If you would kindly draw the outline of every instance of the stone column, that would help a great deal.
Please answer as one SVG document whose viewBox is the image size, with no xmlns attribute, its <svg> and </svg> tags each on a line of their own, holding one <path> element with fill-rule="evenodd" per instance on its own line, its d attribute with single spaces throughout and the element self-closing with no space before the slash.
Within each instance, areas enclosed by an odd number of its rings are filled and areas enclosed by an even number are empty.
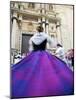
<svg viewBox="0 0 76 100">
<path fill-rule="evenodd" d="M 48 19 L 46 19 L 45 24 L 45 30 L 46 34 L 48 34 L 50 36 L 48 32 L 49 30 L 49 26 Z M 50 45 L 51 44 L 47 43 L 47 46 L 46 46 L 48 50 L 50 49 Z"/>
<path fill-rule="evenodd" d="M 18 8 L 18 3 L 14 3 L 14 8 Z"/>
<path fill-rule="evenodd" d="M 45 31 L 45 17 L 42 17 L 42 25 L 44 29 L 44 33 Z"/>
<path fill-rule="evenodd" d="M 12 17 L 12 26 L 11 39 L 11 48 L 14 49 L 19 49 L 16 47 L 17 39 L 18 27 L 18 23 L 17 14 L 14 10 Z M 14 3 L 14 8 L 17 9 L 18 9 L 18 3 Z"/>
<path fill-rule="evenodd" d="M 14 12 L 13 15 L 12 20 L 12 24 L 11 29 L 12 27 L 11 32 L 11 49 L 12 53 L 11 58 L 11 63 L 13 64 L 14 63 L 14 59 L 16 52 L 17 49 L 18 51 L 17 43 L 18 43 L 17 39 L 18 35 L 17 37 L 18 29 L 18 24 L 17 13 Z"/>
<path fill-rule="evenodd" d="M 18 21 L 17 17 L 17 13 L 14 12 L 12 19 L 13 22 L 12 27 L 12 32 L 11 36 L 12 42 L 11 40 L 12 45 L 11 43 L 11 48 L 16 49 L 16 43 L 17 37 L 16 39 L 17 35 L 18 27 L 17 19 Z"/>
<path fill-rule="evenodd" d="M 56 26 L 57 34 L 57 42 L 61 44 L 62 42 L 60 41 L 62 41 L 60 29 L 60 23 L 58 21 Z"/>
<path fill-rule="evenodd" d="M 38 24 L 41 25 L 41 19 L 42 18 L 38 17 Z M 38 14 L 40 14 L 40 9 L 38 9 Z"/>
<path fill-rule="evenodd" d="M 22 25 L 22 15 L 19 15 L 19 50 L 21 54 L 21 50 L 22 40 L 22 29 L 21 31 L 22 27 L 21 29 Z"/>
<path fill-rule="evenodd" d="M 46 19 L 46 33 L 49 34 L 48 32 L 49 30 L 49 26 L 48 19 Z"/>
<path fill-rule="evenodd" d="M 20 8 L 20 10 L 23 10 L 24 3 L 21 3 Z"/>
<path fill-rule="evenodd" d="M 45 16 L 44 18 L 45 13 L 44 4 L 42 4 L 42 25 L 44 29 L 44 33 L 45 31 Z"/>
</svg>

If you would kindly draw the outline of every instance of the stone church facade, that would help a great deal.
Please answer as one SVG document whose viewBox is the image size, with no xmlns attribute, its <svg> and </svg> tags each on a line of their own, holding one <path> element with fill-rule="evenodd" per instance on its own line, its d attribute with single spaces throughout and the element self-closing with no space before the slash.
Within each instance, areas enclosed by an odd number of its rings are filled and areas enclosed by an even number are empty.
<svg viewBox="0 0 76 100">
<path fill-rule="evenodd" d="M 53 46 L 50 47 L 49 43 L 47 47 L 50 51 L 54 51 L 55 49 L 55 44 L 57 43 L 61 43 L 64 47 L 66 52 L 69 49 L 73 48 L 73 26 L 74 28 L 73 23 L 73 6 L 71 5 L 65 5 L 51 4 L 39 3 L 29 2 L 31 3 L 27 2 L 19 2 L 11 1 L 10 6 L 10 18 L 11 34 L 11 49 L 18 50 L 18 51 L 23 53 L 25 52 L 24 50 L 28 51 L 28 42 L 30 38 L 34 33 L 35 35 L 36 29 L 36 28 L 38 25 L 42 25 L 44 29 L 44 30 L 46 33 L 47 34 L 51 37 L 54 42 Z"/>
</svg>

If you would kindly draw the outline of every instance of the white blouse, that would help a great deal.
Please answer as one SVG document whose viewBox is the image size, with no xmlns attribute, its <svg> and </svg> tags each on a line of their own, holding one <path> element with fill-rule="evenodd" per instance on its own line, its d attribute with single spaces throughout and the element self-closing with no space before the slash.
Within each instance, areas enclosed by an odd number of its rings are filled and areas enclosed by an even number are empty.
<svg viewBox="0 0 76 100">
<path fill-rule="evenodd" d="M 62 59 L 64 59 L 65 55 L 64 48 L 63 47 L 59 47 L 56 51 L 56 56 L 57 56 Z"/>
<path fill-rule="evenodd" d="M 46 42 L 51 43 L 51 36 L 50 38 L 48 34 L 47 36 L 47 33 L 41 32 L 39 33 L 35 33 L 34 36 L 31 37 L 29 41 L 29 51 L 32 51 L 33 49 L 33 47 L 32 42 L 36 44 L 37 45 L 41 44 L 46 38 L 47 40 L 48 41 Z"/>
</svg>

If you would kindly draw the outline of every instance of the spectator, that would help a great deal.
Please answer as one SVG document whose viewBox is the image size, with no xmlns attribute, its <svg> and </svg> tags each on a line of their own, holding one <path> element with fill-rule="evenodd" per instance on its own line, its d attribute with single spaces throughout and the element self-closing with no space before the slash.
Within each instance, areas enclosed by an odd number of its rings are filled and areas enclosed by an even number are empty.
<svg viewBox="0 0 76 100">
<path fill-rule="evenodd" d="M 61 44 L 57 44 L 57 49 L 55 55 L 59 58 L 67 63 L 67 61 L 65 57 L 65 54 L 63 46 Z"/>
</svg>

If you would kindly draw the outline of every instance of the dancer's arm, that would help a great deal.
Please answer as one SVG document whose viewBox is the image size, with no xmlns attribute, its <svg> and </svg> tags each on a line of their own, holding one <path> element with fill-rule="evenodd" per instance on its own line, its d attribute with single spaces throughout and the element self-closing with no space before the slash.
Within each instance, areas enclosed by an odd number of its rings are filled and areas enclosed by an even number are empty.
<svg viewBox="0 0 76 100">
<path fill-rule="evenodd" d="M 47 41 L 50 45 L 52 42 L 51 37 L 49 35 L 45 35 L 47 36 Z"/>
<path fill-rule="evenodd" d="M 50 47 L 55 48 L 57 43 L 56 38 L 52 38 L 51 36 L 47 35 L 47 42 L 48 42 Z"/>
</svg>

